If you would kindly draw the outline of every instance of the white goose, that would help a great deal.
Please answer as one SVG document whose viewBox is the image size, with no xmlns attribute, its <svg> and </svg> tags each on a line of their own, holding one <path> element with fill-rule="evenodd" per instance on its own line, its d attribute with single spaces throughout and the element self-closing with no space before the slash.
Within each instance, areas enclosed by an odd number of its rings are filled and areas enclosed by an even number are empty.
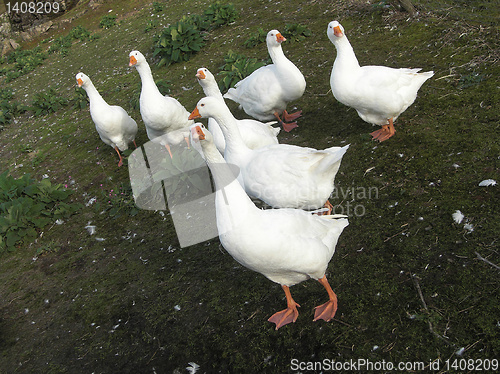
<svg viewBox="0 0 500 374">
<path fill-rule="evenodd" d="M 119 158 L 118 167 L 123 166 L 123 159 L 120 152 L 128 149 L 128 144 L 133 142 L 136 147 L 135 139 L 138 129 L 136 122 L 127 113 L 122 107 L 108 104 L 106 102 L 99 93 L 88 76 L 81 72 L 76 75 L 77 84 L 85 90 L 90 100 L 90 114 L 101 139 L 104 143 L 109 145 L 117 151 Z"/>
<path fill-rule="evenodd" d="M 254 149 L 271 144 L 278 144 L 277 136 L 280 130 L 271 126 L 272 123 L 263 123 L 259 121 L 251 119 L 244 119 L 240 120 L 236 120 L 244 142 L 250 149 Z M 197 72 L 196 76 L 206 96 L 214 97 L 225 103 L 214 76 L 207 68 L 199 68 Z M 222 131 L 217 123 L 213 118 L 209 118 L 208 123 L 208 129 L 214 137 L 214 142 L 219 151 L 224 155 L 225 145 L 225 140 Z"/>
<path fill-rule="evenodd" d="M 252 150 L 245 145 L 233 116 L 225 104 L 212 97 L 205 97 L 199 101 L 189 118 L 211 117 L 215 119 L 223 131 L 226 141 L 226 147 L 224 157 L 228 163 L 238 166 L 241 170 L 238 179 L 248 194 L 262 200 L 274 208 L 287 208 L 316 209 L 326 205 L 330 212 L 332 207 L 328 199 L 334 187 L 334 178 L 340 166 L 342 158 L 349 146 L 341 147 L 332 147 L 324 150 L 320 150 L 284 144 L 271 145 Z"/>
<path fill-rule="evenodd" d="M 129 55 L 129 66 L 135 66 L 140 76 L 142 83 L 142 87 L 140 97 L 140 112 L 147 131 L 148 138 L 153 141 L 164 145 L 172 158 L 170 145 L 175 144 L 179 144 L 184 139 L 188 144 L 189 134 L 189 126 L 193 124 L 193 121 L 188 120 L 189 112 L 175 99 L 171 97 L 162 95 L 155 84 L 150 67 L 142 53 L 138 51 L 132 51 Z"/>
<path fill-rule="evenodd" d="M 286 295 L 287 308 L 272 315 L 268 320 L 276 324 L 276 329 L 294 321 L 298 318 L 297 304 L 292 297 L 289 287 L 311 278 L 319 281 L 328 293 L 329 301 L 315 308 L 314 322 L 320 319 L 328 321 L 334 317 L 337 309 L 337 297 L 329 284 L 325 274 L 329 262 L 333 256 L 338 239 L 348 222 L 346 218 L 334 219 L 339 216 L 317 216 L 299 209 L 277 209 L 261 210 L 256 207 L 236 180 L 230 169 L 214 145 L 211 134 L 196 124 L 192 129 L 193 144 L 199 141 L 201 145 L 201 153 L 211 170 L 217 188 L 215 201 L 217 226 L 221 243 L 231 256 L 242 265 L 265 276 L 270 280 L 281 285 Z"/>
<path fill-rule="evenodd" d="M 337 54 L 331 74 L 330 83 L 334 97 L 340 102 L 355 109 L 363 120 L 369 123 L 382 126 L 383 128 L 372 133 L 373 138 L 383 142 L 394 135 L 395 131 L 393 123 L 416 99 L 418 90 L 426 80 L 433 76 L 433 71 L 418 73 L 421 69 L 409 69 L 405 68 L 399 69 L 382 66 L 366 66 L 360 67 L 352 47 L 344 33 L 344 29 L 338 21 L 333 21 L 328 24 L 327 35 L 336 48 Z"/>
<path fill-rule="evenodd" d="M 250 75 L 237 83 L 234 88 L 229 89 L 224 96 L 240 104 L 240 107 L 249 115 L 261 121 L 276 118 L 287 132 L 298 126 L 296 122 L 290 123 L 286 123 L 296 119 L 300 116 L 301 112 L 288 114 L 286 110 L 287 103 L 300 98 L 305 91 L 306 83 L 304 76 L 296 66 L 284 55 L 281 44 L 285 39 L 278 30 L 270 30 L 266 39 L 268 51 L 273 63 L 262 67 L 256 70 Z M 283 122 L 279 114 L 283 114 Z"/>
</svg>

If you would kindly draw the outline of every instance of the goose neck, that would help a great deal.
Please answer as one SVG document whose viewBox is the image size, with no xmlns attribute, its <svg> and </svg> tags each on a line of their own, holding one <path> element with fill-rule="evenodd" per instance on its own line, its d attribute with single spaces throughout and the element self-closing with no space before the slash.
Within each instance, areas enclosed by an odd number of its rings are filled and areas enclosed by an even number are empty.
<svg viewBox="0 0 500 374">
<path fill-rule="evenodd" d="M 281 46 L 282 45 L 277 45 L 279 46 L 274 46 L 268 49 L 269 54 L 274 64 L 277 64 L 283 61 L 288 61 L 287 57 L 285 55 Z"/>
<path fill-rule="evenodd" d="M 91 81 L 88 81 L 83 88 L 85 89 L 89 98 L 91 105 L 99 104 L 101 103 L 105 103 L 105 101 L 95 87 Z"/>
<path fill-rule="evenodd" d="M 337 57 L 334 64 L 341 64 L 345 63 L 352 67 L 359 67 L 359 63 L 357 59 L 353 49 L 349 41 L 346 37 L 344 37 L 336 41 L 335 45 L 337 52 Z"/>
<path fill-rule="evenodd" d="M 219 88 L 216 83 L 205 83 L 202 87 L 205 95 L 209 97 L 214 97 L 223 101 L 224 101 L 222 94 Z"/>
<path fill-rule="evenodd" d="M 213 117 L 219 125 L 224 135 L 226 143 L 226 148 L 225 155 L 230 154 L 241 154 L 251 151 L 246 145 L 243 140 L 237 124 L 237 121 L 229 110 L 230 109 L 225 108 L 224 112 L 220 112 L 213 116 Z"/>
<path fill-rule="evenodd" d="M 142 83 L 142 90 L 141 92 L 147 91 L 151 91 L 158 92 L 161 96 L 161 94 L 158 89 L 154 80 L 151 69 L 148 63 L 144 62 L 135 66 L 140 76 Z"/>
</svg>

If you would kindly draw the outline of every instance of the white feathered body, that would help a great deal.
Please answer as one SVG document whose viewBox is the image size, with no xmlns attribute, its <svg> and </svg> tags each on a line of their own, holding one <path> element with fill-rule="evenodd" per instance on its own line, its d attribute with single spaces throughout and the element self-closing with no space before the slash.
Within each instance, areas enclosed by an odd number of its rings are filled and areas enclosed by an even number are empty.
<svg viewBox="0 0 500 374">
<path fill-rule="evenodd" d="M 214 177 L 217 188 L 215 203 L 219 237 L 223 246 L 234 259 L 244 266 L 262 274 L 272 281 L 284 285 L 291 286 L 310 278 L 319 279 L 324 276 L 327 266 L 333 255 L 339 237 L 348 222 L 346 218 L 336 219 L 332 216 L 319 216 L 297 209 L 277 209 L 261 210 L 256 207 L 236 180 L 221 155 L 211 143 L 202 145 L 205 157 Z"/>
<path fill-rule="evenodd" d="M 300 71 L 284 54 L 280 43 L 276 41 L 277 30 L 272 30 L 268 33 L 267 42 L 268 50 L 273 63 L 262 67 L 256 70 L 247 77 L 237 83 L 234 88 L 229 89 L 224 96 L 240 104 L 240 107 L 249 115 L 261 121 L 275 118 L 274 112 L 280 114 L 286 109 L 287 103 L 299 99 L 304 93 L 306 86 L 306 82 L 303 75 Z"/>
<path fill-rule="evenodd" d="M 340 102 L 355 109 L 361 118 L 366 122 L 378 125 L 386 125 L 391 117 L 394 121 L 415 101 L 418 91 L 425 81 L 434 75 L 433 71 L 418 73 L 422 69 L 392 68 L 384 66 L 360 66 L 352 47 L 345 35 L 338 37 L 334 35 L 332 24 L 341 27 L 337 22 L 333 21 L 329 25 L 327 32 L 328 36 L 337 49 L 337 54 L 330 77 L 330 83 L 333 95 Z"/>
<path fill-rule="evenodd" d="M 95 125 L 97 131 L 102 141 L 114 148 L 116 147 L 121 151 L 128 150 L 128 144 L 134 141 L 138 130 L 137 124 L 122 107 L 114 105 L 110 105 L 104 100 L 95 87 L 89 77 L 82 73 L 76 75 L 83 82 L 82 87 L 86 92 L 89 98 L 90 104 L 90 111 L 91 117 Z"/>
</svg>

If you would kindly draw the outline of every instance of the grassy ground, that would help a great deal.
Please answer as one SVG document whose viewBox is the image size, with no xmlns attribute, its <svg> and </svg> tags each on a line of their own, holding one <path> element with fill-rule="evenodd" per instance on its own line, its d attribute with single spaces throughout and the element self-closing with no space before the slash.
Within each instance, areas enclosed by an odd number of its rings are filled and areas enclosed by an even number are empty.
<svg viewBox="0 0 500 374">
<path fill-rule="evenodd" d="M 301 43 L 284 44 L 285 53 L 303 71 L 308 84 L 305 95 L 293 104 L 304 111 L 297 130 L 280 135 L 280 142 L 317 147 L 351 144 L 336 180 L 340 193 L 331 201 L 350 212 L 350 224 L 341 237 L 327 274 L 340 302 L 337 314 L 331 323 L 313 322 L 313 307 L 326 301 L 326 292 L 312 280 L 291 288 L 294 297 L 302 306 L 297 322 L 276 331 L 266 318 L 286 305 L 281 287 L 238 265 L 220 246 L 217 238 L 181 250 L 168 212 L 143 211 L 130 216 L 127 167 L 118 168 L 116 153 L 99 140 L 87 109 L 66 108 L 45 116 L 22 115 L 0 132 L 0 168 L 18 177 L 28 172 L 39 180 L 46 173 L 54 183 L 69 184 L 76 201 L 86 204 L 93 196 L 101 206 L 89 205 L 60 225 L 49 225 L 35 242 L 0 256 L 0 373 L 150 373 L 185 372 L 189 362 L 199 364 L 201 372 L 296 372 L 292 359 L 304 362 L 366 360 L 373 362 L 423 362 L 428 370 L 439 367 L 441 372 L 464 372 L 472 368 L 446 367 L 444 361 L 493 359 L 500 356 L 499 270 L 483 259 L 499 265 L 498 186 L 478 187 L 480 181 L 490 178 L 499 181 L 499 50 L 498 7 L 494 1 L 415 1 L 420 11 L 419 19 L 409 20 L 404 13 L 361 1 L 233 1 L 241 16 L 235 23 L 210 32 L 205 48 L 190 61 L 165 68 L 153 68 L 154 77 L 170 80 L 171 92 L 190 112 L 203 93 L 193 75 L 202 65 L 217 73 L 229 48 L 251 57 L 267 58 L 264 45 L 246 49 L 242 44 L 257 27 L 282 29 L 288 23 L 306 24 L 313 34 Z M 210 1 L 169 0 L 163 13 L 154 14 L 150 3 L 138 1 L 109 1 L 97 11 L 90 11 L 68 24 L 67 29 L 81 24 L 101 36 L 94 41 L 74 43 L 66 57 L 53 53 L 36 71 L 1 85 L 14 88 L 16 100 L 29 102 L 34 94 L 54 87 L 62 96 L 71 97 L 77 71 L 86 72 L 109 103 L 122 105 L 139 123 L 138 145 L 148 141 L 138 111 L 129 107 L 141 81 L 135 69 L 128 69 L 128 52 L 139 48 L 151 61 L 153 33 L 187 13 L 202 13 Z M 370 140 L 371 125 L 364 123 L 353 110 L 336 102 L 329 90 L 329 76 L 336 52 L 326 35 L 326 25 L 335 18 L 342 22 L 361 64 L 382 64 L 394 67 L 419 67 L 436 73 L 422 88 L 416 101 L 398 120 L 396 136 L 380 145 Z M 107 30 L 98 29 L 99 19 L 111 9 L 118 15 L 118 25 Z M 474 231 L 453 222 L 452 213 L 461 209 Z M 120 216 L 113 215 L 104 207 L 124 207 Z M 144 29 L 153 18 L 159 22 L 148 34 Z M 85 228 L 89 222 L 97 228 L 92 237 Z M 76 15 L 88 1 L 84 1 L 67 16 Z"/>
</svg>

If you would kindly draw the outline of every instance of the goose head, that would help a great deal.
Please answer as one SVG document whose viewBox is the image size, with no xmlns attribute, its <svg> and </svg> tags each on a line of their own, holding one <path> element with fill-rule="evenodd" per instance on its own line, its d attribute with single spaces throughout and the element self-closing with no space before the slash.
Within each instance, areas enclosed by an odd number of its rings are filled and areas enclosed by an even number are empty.
<svg viewBox="0 0 500 374">
<path fill-rule="evenodd" d="M 328 24 L 327 31 L 327 35 L 333 44 L 334 43 L 345 35 L 343 26 L 337 21 L 333 21 Z"/>
<path fill-rule="evenodd" d="M 212 73 L 206 68 L 200 68 L 197 70 L 197 74 L 195 75 L 198 80 L 199 83 L 202 84 L 206 82 L 215 82 L 215 79 Z"/>
<path fill-rule="evenodd" d="M 141 63 L 146 61 L 146 60 L 143 54 L 140 52 L 136 50 L 135 50 L 129 53 L 129 65 L 130 67 L 135 66 Z"/>
<path fill-rule="evenodd" d="M 224 103 L 222 103 L 217 99 L 213 97 L 205 97 L 198 101 L 196 108 L 192 112 L 189 117 L 190 120 L 200 118 L 209 118 L 214 116 L 227 110 Z"/>
<path fill-rule="evenodd" d="M 210 132 L 203 125 L 199 123 L 194 124 L 190 126 L 191 137 L 193 141 L 194 142 L 198 142 L 205 141 L 209 142 L 213 141 L 213 138 Z"/>
<path fill-rule="evenodd" d="M 194 149 L 199 153 L 202 158 L 206 160 L 208 155 L 214 154 L 219 154 L 217 149 L 215 147 L 212 134 L 207 130 L 203 124 L 199 123 L 196 123 L 190 126 L 190 133 L 191 143 Z"/>
<path fill-rule="evenodd" d="M 90 79 L 88 76 L 81 72 L 80 72 L 75 76 L 76 80 L 79 87 L 81 87 L 85 86 L 86 83 L 90 81 Z"/>
<path fill-rule="evenodd" d="M 274 29 L 274 30 L 269 31 L 266 38 L 266 42 L 268 46 L 273 46 L 275 47 L 281 45 L 282 42 L 286 41 L 286 38 L 282 36 L 282 35 L 279 31 Z"/>
</svg>

